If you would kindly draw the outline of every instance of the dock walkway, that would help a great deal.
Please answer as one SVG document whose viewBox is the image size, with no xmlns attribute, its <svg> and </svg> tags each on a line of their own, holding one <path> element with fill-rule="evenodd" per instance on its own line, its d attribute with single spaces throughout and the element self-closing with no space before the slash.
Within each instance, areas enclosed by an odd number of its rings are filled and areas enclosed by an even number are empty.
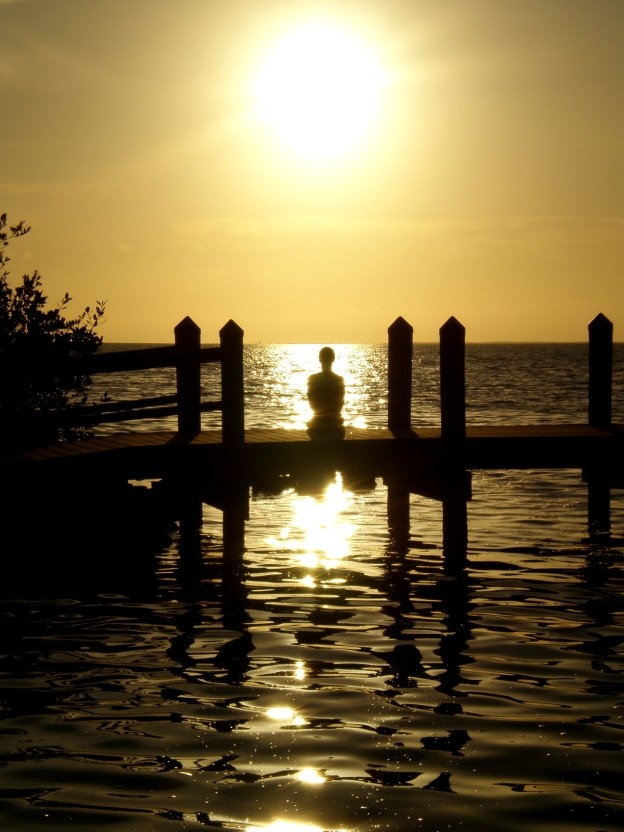
<svg viewBox="0 0 624 832">
<path fill-rule="evenodd" d="M 386 428 L 353 428 L 347 426 L 345 440 L 312 443 L 304 430 L 272 429 L 246 429 L 238 455 L 241 473 L 246 470 L 253 481 L 254 474 L 269 473 L 280 475 L 292 474 L 300 463 L 311 462 L 320 455 L 337 469 L 346 462 L 369 470 L 373 476 L 385 476 L 390 471 L 396 472 L 399 464 L 406 470 L 416 471 L 424 464 L 436 465 L 451 461 L 440 427 L 429 427 L 391 430 Z M 567 468 L 583 470 L 593 466 L 610 472 L 614 481 L 619 480 L 618 471 L 624 471 L 624 425 L 612 425 L 610 429 L 602 429 L 583 424 L 555 425 L 531 425 L 468 426 L 461 451 L 454 447 L 453 453 L 462 455 L 454 460 L 470 470 Z M 167 475 L 170 470 L 193 458 L 212 467 L 226 461 L 227 451 L 222 445 L 221 430 L 204 430 L 188 439 L 173 431 L 140 431 L 104 434 L 78 441 L 61 443 L 23 451 L 4 464 L 5 468 L 44 464 L 66 469 L 113 467 L 126 479 L 157 479 Z"/>
</svg>

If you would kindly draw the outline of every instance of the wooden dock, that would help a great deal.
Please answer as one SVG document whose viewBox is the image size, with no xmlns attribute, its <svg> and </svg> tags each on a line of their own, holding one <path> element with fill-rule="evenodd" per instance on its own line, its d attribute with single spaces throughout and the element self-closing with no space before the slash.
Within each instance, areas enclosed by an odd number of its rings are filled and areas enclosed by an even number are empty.
<svg viewBox="0 0 624 832">
<path fill-rule="evenodd" d="M 388 517 L 390 529 L 405 536 L 409 529 L 409 493 L 417 493 L 443 502 L 443 544 L 446 561 L 456 570 L 464 567 L 468 538 L 467 504 L 471 498 L 471 472 L 477 470 L 518 469 L 579 469 L 588 487 L 588 532 L 598 541 L 610 535 L 610 489 L 624 487 L 624 426 L 611 421 L 612 325 L 600 314 L 590 325 L 588 424 L 471 426 L 465 423 L 464 328 L 452 317 L 440 330 L 440 427 L 411 426 L 412 329 L 401 317 L 389 328 L 388 427 L 384 429 L 360 429 L 347 426 L 344 440 L 312 441 L 303 430 L 245 430 L 243 404 L 242 331 L 232 321 L 222 329 L 220 348 L 200 348 L 198 328 L 188 318 L 176 327 L 176 347 L 106 357 L 90 372 L 109 372 L 132 360 L 135 367 L 176 365 L 179 389 L 176 396 L 108 406 L 103 418 L 120 420 L 178 413 L 178 431 L 140 431 L 98 435 L 82 440 L 23 450 L 0 463 L 0 479 L 16 493 L 66 494 L 69 507 L 76 502 L 85 513 L 83 493 L 95 490 L 93 500 L 101 505 L 106 496 L 127 487 L 130 481 L 150 481 L 169 484 L 170 500 L 179 502 L 175 512 L 184 528 L 199 527 L 203 502 L 224 510 L 224 557 L 237 559 L 244 549 L 244 524 L 249 512 L 249 493 L 272 493 L 341 472 L 352 488 L 371 488 L 379 478 L 388 489 Z M 201 402 L 199 376 L 202 361 L 219 361 L 222 373 L 222 401 L 214 403 Z M 222 430 L 201 430 L 201 412 L 222 409 Z"/>
<path fill-rule="evenodd" d="M 383 478 L 396 474 L 416 477 L 425 466 L 441 467 L 453 462 L 439 427 L 416 428 L 405 430 L 347 428 L 345 440 L 312 443 L 304 430 L 256 429 L 245 431 L 243 447 L 238 459 L 240 473 L 248 477 L 251 486 L 264 475 L 285 476 L 296 474 L 300 467 L 316 467 L 320 456 L 339 471 L 342 465 Z M 227 463 L 228 454 L 222 443 L 220 430 L 203 430 L 191 438 L 184 438 L 174 431 L 115 433 L 23 451 L 4 464 L 5 472 L 19 468 L 33 474 L 43 466 L 82 475 L 115 468 L 125 480 L 159 479 L 183 468 L 191 460 L 223 475 L 221 468 Z M 585 469 L 601 467 L 614 483 L 624 480 L 624 425 L 614 425 L 608 430 L 582 424 L 467 426 L 461 462 L 469 470 L 524 469 Z"/>
</svg>

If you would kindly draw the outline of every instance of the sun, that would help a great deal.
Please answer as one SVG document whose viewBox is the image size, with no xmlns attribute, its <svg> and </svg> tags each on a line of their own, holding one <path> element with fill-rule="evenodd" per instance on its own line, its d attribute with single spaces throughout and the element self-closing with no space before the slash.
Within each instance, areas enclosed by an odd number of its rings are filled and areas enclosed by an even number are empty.
<svg viewBox="0 0 624 832">
<path fill-rule="evenodd" d="M 324 159 L 346 154 L 360 142 L 370 130 L 379 112 L 381 95 L 384 85 L 384 73 L 374 50 L 363 41 L 343 28 L 327 23 L 309 23 L 287 32 L 271 47 L 253 80 L 253 93 L 256 112 L 261 121 L 280 137 L 284 144 L 300 156 L 310 159 Z"/>
</svg>

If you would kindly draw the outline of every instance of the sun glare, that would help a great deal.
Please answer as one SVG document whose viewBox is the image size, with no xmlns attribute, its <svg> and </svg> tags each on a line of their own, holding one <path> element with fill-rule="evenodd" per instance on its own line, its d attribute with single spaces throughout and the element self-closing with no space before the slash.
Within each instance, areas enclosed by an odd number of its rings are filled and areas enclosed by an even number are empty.
<svg viewBox="0 0 624 832">
<path fill-rule="evenodd" d="M 325 776 L 316 769 L 310 767 L 306 767 L 297 772 L 296 779 L 303 783 L 311 785 L 318 785 L 326 782 Z"/>
<path fill-rule="evenodd" d="M 277 820 L 266 826 L 260 827 L 256 826 L 248 827 L 246 832 L 322 832 L 321 827 L 295 821 L 285 820 Z"/>
<path fill-rule="evenodd" d="M 266 716 L 270 719 L 281 723 L 286 726 L 296 727 L 300 727 L 306 723 L 305 719 L 298 715 L 295 710 L 288 706 L 278 706 L 267 709 Z"/>
<path fill-rule="evenodd" d="M 349 32 L 329 23 L 310 23 L 287 33 L 270 49 L 254 80 L 253 91 L 257 116 L 270 128 L 297 154 L 308 159 L 325 159 L 346 153 L 358 143 L 370 128 L 378 112 L 380 95 L 384 84 L 384 74 L 376 55 L 370 47 Z"/>
</svg>

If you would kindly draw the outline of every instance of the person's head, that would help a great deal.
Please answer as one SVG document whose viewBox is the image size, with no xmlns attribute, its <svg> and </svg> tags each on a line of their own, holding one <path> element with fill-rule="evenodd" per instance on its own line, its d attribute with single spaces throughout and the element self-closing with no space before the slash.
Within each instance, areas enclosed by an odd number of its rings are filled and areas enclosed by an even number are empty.
<svg viewBox="0 0 624 832">
<path fill-rule="evenodd" d="M 335 359 L 335 355 L 334 350 L 330 347 L 323 347 L 319 353 L 319 360 L 323 369 L 330 369 Z"/>
</svg>

